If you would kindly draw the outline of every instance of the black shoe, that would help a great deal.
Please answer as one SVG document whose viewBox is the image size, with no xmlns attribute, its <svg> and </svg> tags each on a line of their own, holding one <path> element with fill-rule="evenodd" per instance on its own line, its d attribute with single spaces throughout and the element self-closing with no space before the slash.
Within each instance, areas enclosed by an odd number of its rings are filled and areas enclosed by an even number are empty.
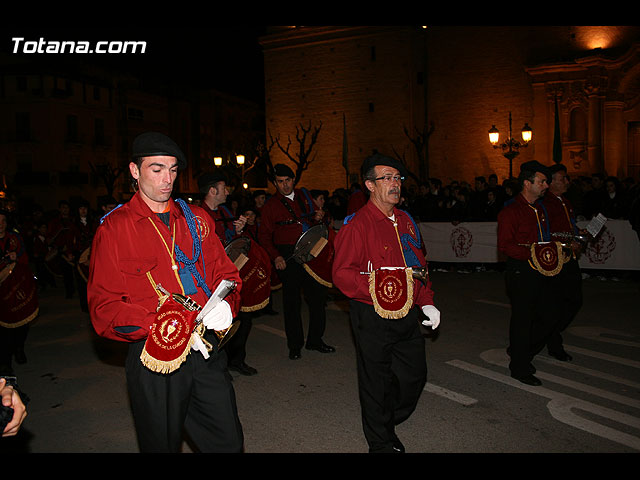
<svg viewBox="0 0 640 480">
<path fill-rule="evenodd" d="M 229 369 L 237 372 L 243 375 L 248 376 L 254 375 L 258 373 L 256 369 L 250 366 L 243 362 L 244 363 L 242 363 L 238 365 L 231 365 L 231 363 L 228 367 Z"/>
<path fill-rule="evenodd" d="M 301 358 L 301 354 L 300 349 L 290 349 L 289 354 L 289 359 L 294 360 L 296 360 Z"/>
<path fill-rule="evenodd" d="M 395 439 L 392 443 L 392 448 L 394 452 L 399 453 L 405 453 L 405 448 L 403 444 L 401 443 L 399 439 Z"/>
<path fill-rule="evenodd" d="M 522 375 L 517 375 L 511 374 L 511 377 L 521 382 L 522 383 L 533 386 L 540 386 L 542 383 L 539 379 L 532 374 Z"/>
<path fill-rule="evenodd" d="M 567 353 L 564 349 L 562 349 L 558 351 L 552 351 L 550 350 L 548 351 L 549 355 L 555 358 L 560 361 L 570 361 L 572 360 L 572 356 Z"/>
<path fill-rule="evenodd" d="M 313 350 L 318 351 L 322 353 L 331 353 L 335 352 L 335 348 L 332 346 L 327 345 L 323 342 L 318 343 L 320 344 L 312 345 L 307 345 L 304 347 L 308 350 Z"/>
</svg>

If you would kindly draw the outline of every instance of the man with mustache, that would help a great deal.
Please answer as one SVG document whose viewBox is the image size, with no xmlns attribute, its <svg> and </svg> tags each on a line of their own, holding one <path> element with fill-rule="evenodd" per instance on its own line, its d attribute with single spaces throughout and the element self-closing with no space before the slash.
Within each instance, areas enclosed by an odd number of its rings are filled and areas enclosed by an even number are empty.
<svg viewBox="0 0 640 480">
<path fill-rule="evenodd" d="M 370 193 L 368 202 L 355 213 L 346 218 L 335 239 L 335 257 L 332 270 L 334 284 L 350 299 L 350 317 L 357 355 L 358 384 L 364 434 L 371 452 L 402 453 L 405 449 L 395 432 L 395 426 L 407 419 L 415 409 L 426 382 L 427 370 L 424 340 L 419 321 L 435 330 L 440 322 L 440 313 L 434 306 L 430 281 L 413 281 L 411 268 L 426 267 L 422 243 L 417 226 L 408 213 L 396 207 L 401 197 L 401 186 L 405 173 L 405 167 L 396 160 L 377 153 L 364 160 L 361 171 L 365 186 Z"/>
<path fill-rule="evenodd" d="M 532 253 L 531 244 L 550 242 L 549 224 L 545 210 L 539 203 L 548 188 L 546 167 L 535 160 L 522 164 L 518 179 L 521 189 L 520 193 L 506 203 L 498 216 L 497 249 L 507 256 L 505 271 L 506 290 L 511 302 L 511 314 L 509 330 L 509 346 L 507 351 L 510 356 L 509 368 L 512 377 L 527 385 L 538 386 L 542 383 L 534 374 L 536 370 L 531 362 L 544 346 L 547 338 L 553 328 L 552 315 L 547 311 L 551 301 L 551 277 L 535 268 L 536 261 Z"/>
</svg>

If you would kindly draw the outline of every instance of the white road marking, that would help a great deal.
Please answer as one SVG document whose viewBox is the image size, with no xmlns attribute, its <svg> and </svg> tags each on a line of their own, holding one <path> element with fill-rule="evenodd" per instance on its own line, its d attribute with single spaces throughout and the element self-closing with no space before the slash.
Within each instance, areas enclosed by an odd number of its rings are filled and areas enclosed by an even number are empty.
<svg viewBox="0 0 640 480">
<path fill-rule="evenodd" d="M 589 394 L 614 401 L 619 403 L 640 409 L 640 401 L 616 394 L 603 389 L 587 385 L 544 372 L 538 370 L 535 375 L 541 379 L 566 386 L 575 390 L 581 391 Z M 493 349 L 481 353 L 480 356 L 487 363 L 503 367 L 508 367 L 509 360 L 505 351 L 501 349 Z"/>
<path fill-rule="evenodd" d="M 508 303 L 493 301 L 481 299 L 476 299 L 475 301 L 479 303 L 483 303 L 491 305 L 494 305 L 507 308 L 511 308 L 511 305 Z"/>
<path fill-rule="evenodd" d="M 456 392 L 437 386 L 428 382 L 423 391 L 429 392 L 456 402 L 461 404 L 465 406 L 470 406 L 478 402 L 478 400 Z"/>
<path fill-rule="evenodd" d="M 597 327 L 591 327 L 585 326 L 581 327 L 575 326 L 577 327 L 568 327 L 567 332 L 574 335 L 602 342 L 635 347 L 640 347 L 640 341 L 630 341 L 613 338 L 610 337 L 618 337 L 637 338 L 637 335 L 632 335 L 626 332 L 620 331 Z"/>
<path fill-rule="evenodd" d="M 254 327 L 255 328 L 274 334 L 283 338 L 286 338 L 286 334 L 282 329 L 278 329 L 270 326 L 269 325 L 259 324 L 255 324 Z"/>
<path fill-rule="evenodd" d="M 453 360 L 446 363 L 468 371 L 512 386 L 549 399 L 547 406 L 551 414 L 555 419 L 564 423 L 634 449 L 640 451 L 640 438 L 590 420 L 585 419 L 576 414 L 573 410 L 582 410 L 622 424 L 640 429 L 640 418 L 629 415 L 566 395 L 541 386 L 530 386 L 522 383 L 510 377 L 485 368 L 476 366 L 460 360 Z"/>
</svg>

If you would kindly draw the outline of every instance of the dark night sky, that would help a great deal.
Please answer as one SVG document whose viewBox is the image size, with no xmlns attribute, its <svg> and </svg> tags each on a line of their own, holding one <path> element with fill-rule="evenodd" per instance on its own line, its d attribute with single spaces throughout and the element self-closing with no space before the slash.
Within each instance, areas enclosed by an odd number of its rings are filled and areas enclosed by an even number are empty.
<svg viewBox="0 0 640 480">
<path fill-rule="evenodd" d="M 190 28 L 139 28 L 125 27 L 88 29 L 33 27 L 4 29 L 2 33 L 2 50 L 13 56 L 13 36 L 22 37 L 27 41 L 38 41 L 41 37 L 48 41 L 96 41 L 100 40 L 115 41 L 147 41 L 146 54 L 81 55 L 31 54 L 23 56 L 41 64 L 51 62 L 58 63 L 94 62 L 162 81 L 188 86 L 212 87 L 225 92 L 260 102 L 264 99 L 263 55 L 257 38 L 264 34 L 266 26 L 201 26 L 197 24 Z"/>
</svg>

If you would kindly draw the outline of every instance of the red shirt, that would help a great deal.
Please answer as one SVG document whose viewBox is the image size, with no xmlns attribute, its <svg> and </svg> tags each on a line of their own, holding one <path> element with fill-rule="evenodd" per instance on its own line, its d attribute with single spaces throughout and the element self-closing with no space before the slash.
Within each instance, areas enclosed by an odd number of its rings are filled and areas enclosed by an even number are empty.
<svg viewBox="0 0 640 480">
<path fill-rule="evenodd" d="M 384 267 L 394 267 L 415 266 L 406 261 L 404 256 L 416 258 L 421 267 L 426 264 L 417 227 L 412 218 L 405 211 L 394 208 L 394 213 L 397 224 L 397 232 L 391 220 L 370 201 L 369 201 L 350 218 L 345 219 L 345 223 L 338 232 L 334 243 L 335 253 L 332 272 L 333 282 L 347 297 L 369 305 L 373 304 L 369 291 L 368 276 L 361 273 Z M 414 305 L 433 305 L 433 293 L 429 282 L 426 286 L 416 279 L 414 283 Z M 408 251 L 404 254 L 400 239 L 404 239 L 403 244 Z"/>
<path fill-rule="evenodd" d="M 235 227 L 233 224 L 234 218 L 230 211 L 221 205 L 216 210 L 212 210 L 204 201 L 201 206 L 210 216 L 215 221 L 215 232 L 223 244 L 224 244 L 235 237 Z"/>
<path fill-rule="evenodd" d="M 575 220 L 575 215 L 571 204 L 568 199 L 563 196 L 559 197 L 547 190 L 542 200 L 542 202 L 547 214 L 551 233 L 558 232 L 563 232 L 576 233 Z"/>
<path fill-rule="evenodd" d="M 170 201 L 170 229 L 149 208 L 137 192 L 128 203 L 110 212 L 98 228 L 93 241 L 87 292 L 92 323 L 98 334 L 110 339 L 128 342 L 143 340 L 147 335 L 155 317 L 159 296 L 152 282 L 159 284 L 170 293 L 183 293 L 182 285 L 177 277 L 177 271 L 172 269 L 172 248 L 173 234 L 175 230 L 175 243 L 189 259 L 193 259 L 193 240 L 181 207 L 175 201 Z M 214 232 L 214 223 L 202 208 L 191 205 L 191 210 L 200 223 L 201 249 L 200 256 L 195 264 L 198 271 L 212 292 L 222 279 L 236 280 L 237 287 L 225 300 L 230 304 L 233 314 L 237 315 L 240 305 L 241 280 L 237 269 L 225 253 L 220 241 Z M 207 294 L 198 286 L 197 293 L 189 296 L 202 306 L 207 302 Z"/>
<path fill-rule="evenodd" d="M 497 242 L 498 250 L 509 257 L 520 260 L 529 260 L 531 251 L 529 245 L 541 241 L 549 241 L 548 222 L 543 208 L 539 205 L 531 205 L 522 194 L 518 194 L 513 200 L 505 205 L 498 214 Z"/>
<path fill-rule="evenodd" d="M 367 197 L 365 193 L 361 190 L 357 190 L 351 194 L 348 200 L 347 211 L 347 215 L 354 213 L 367 203 Z"/>
<path fill-rule="evenodd" d="M 275 245 L 295 245 L 303 232 L 303 226 L 300 222 L 305 221 L 310 227 L 317 223 L 309 213 L 314 211 L 313 205 L 301 189 L 294 189 L 294 201 L 277 192 L 267 200 L 263 206 L 260 227 L 258 231 L 260 245 L 266 250 L 272 260 L 281 255 Z M 287 203 L 294 213 L 295 219 L 283 202 Z M 304 212 L 301 206 L 301 201 L 304 206 Z"/>
</svg>

